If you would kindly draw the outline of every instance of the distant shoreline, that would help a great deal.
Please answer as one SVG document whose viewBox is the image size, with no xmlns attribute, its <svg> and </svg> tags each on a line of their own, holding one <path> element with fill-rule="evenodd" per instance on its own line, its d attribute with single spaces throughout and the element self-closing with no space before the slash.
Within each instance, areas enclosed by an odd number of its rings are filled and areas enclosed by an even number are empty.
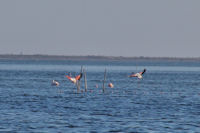
<svg viewBox="0 0 200 133">
<path fill-rule="evenodd" d="M 34 55 L 24 55 L 6 54 L 1 54 L 0 56 L 0 60 L 104 60 L 113 61 L 117 60 L 122 61 L 141 60 L 158 60 L 175 61 L 200 61 L 200 57 L 190 58 L 172 57 L 142 57 L 144 56 L 136 57 L 132 57 L 114 56 L 98 56 L 94 55 L 82 56 L 74 56 L 50 55 L 44 55 L 40 54 Z"/>
</svg>

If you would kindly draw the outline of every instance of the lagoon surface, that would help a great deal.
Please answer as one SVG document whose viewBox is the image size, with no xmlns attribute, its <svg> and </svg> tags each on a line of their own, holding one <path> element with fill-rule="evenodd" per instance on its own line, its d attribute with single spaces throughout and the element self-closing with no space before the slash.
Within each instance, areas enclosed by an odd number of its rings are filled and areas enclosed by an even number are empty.
<svg viewBox="0 0 200 133">
<path fill-rule="evenodd" d="M 0 60 L 0 132 L 46 132 L 50 133 L 61 132 L 95 132 L 136 132 L 147 133 L 152 132 L 156 133 L 163 132 L 178 132 L 182 133 L 193 132 L 200 132 L 200 62 L 188 61 L 167 61 L 163 60 L 157 61 L 146 60 L 128 61 L 59 61 L 51 60 L 47 61 L 25 60 L 16 61 L 10 60 Z M 74 75 L 79 74 L 81 66 L 85 67 L 87 74 L 88 91 L 77 93 L 76 86 L 70 82 L 65 76 L 67 71 Z M 142 80 L 134 78 L 128 78 L 128 75 L 134 72 L 142 71 L 145 67 L 147 70 Z M 102 89 L 105 67 L 107 71 L 105 94 Z M 56 80 L 61 84 L 58 87 L 50 85 L 52 80 Z M 108 88 L 107 85 L 110 81 L 114 84 L 114 88 Z M 84 81 L 82 78 L 81 83 L 81 90 L 84 90 Z"/>
</svg>

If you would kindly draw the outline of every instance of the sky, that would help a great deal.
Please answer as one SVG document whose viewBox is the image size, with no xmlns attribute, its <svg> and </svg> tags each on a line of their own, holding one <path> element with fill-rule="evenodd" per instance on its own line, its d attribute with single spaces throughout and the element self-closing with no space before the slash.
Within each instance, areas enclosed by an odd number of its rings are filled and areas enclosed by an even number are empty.
<svg viewBox="0 0 200 133">
<path fill-rule="evenodd" d="M 90 55 L 113 56 L 122 56 L 129 57 L 138 56 L 161 57 L 200 57 L 200 0 L 0 0 L 0 54 L 37 54 L 60 55 Z"/>
</svg>

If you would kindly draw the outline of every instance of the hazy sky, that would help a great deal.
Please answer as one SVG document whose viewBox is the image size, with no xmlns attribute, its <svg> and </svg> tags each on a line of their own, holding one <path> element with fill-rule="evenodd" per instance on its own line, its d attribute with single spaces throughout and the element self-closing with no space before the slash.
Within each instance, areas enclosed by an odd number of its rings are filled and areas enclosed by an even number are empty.
<svg viewBox="0 0 200 133">
<path fill-rule="evenodd" d="M 0 54 L 19 54 L 21 51 L 24 54 L 42 54 L 65 55 L 84 55 L 127 56 L 150 56 L 161 57 L 165 56 L 174 57 L 200 57 L 200 0 L 0 0 Z"/>
</svg>

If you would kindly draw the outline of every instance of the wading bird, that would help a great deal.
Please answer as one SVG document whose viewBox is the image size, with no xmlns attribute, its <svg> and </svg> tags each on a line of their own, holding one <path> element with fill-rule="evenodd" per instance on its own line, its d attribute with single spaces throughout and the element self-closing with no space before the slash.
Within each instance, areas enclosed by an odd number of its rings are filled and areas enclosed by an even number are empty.
<svg viewBox="0 0 200 133">
<path fill-rule="evenodd" d="M 114 86 L 111 82 L 110 84 L 109 82 L 108 87 L 113 88 L 114 88 Z"/>
<path fill-rule="evenodd" d="M 146 72 L 146 70 L 145 68 L 142 72 L 136 73 L 131 74 L 129 77 L 136 77 L 140 79 L 142 79 L 142 75 Z"/>
<path fill-rule="evenodd" d="M 52 80 L 52 84 L 50 85 L 55 86 L 59 86 L 59 82 L 54 80 Z"/>
<path fill-rule="evenodd" d="M 80 80 L 82 76 L 82 73 L 81 73 L 75 77 L 71 77 L 67 75 L 66 76 L 72 83 L 76 84 L 78 80 Z"/>
</svg>

